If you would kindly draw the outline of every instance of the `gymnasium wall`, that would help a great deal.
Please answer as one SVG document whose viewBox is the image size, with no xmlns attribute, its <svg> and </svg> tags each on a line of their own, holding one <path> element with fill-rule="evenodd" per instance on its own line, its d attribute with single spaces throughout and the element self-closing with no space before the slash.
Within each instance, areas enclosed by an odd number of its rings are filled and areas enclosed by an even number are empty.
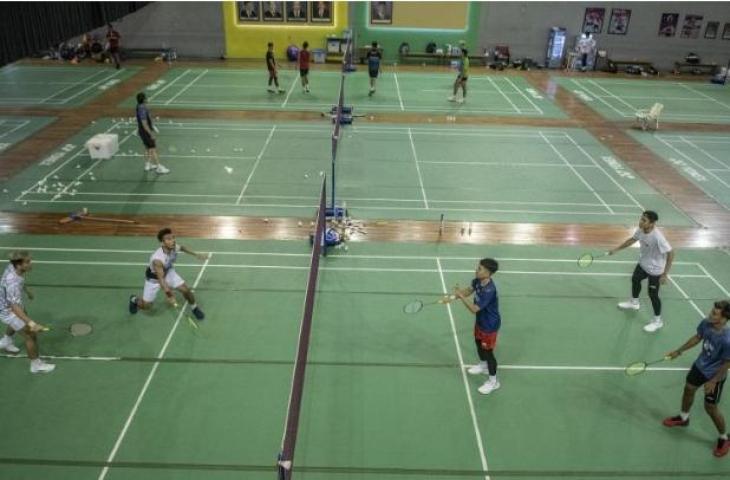
<svg viewBox="0 0 730 480">
<path fill-rule="evenodd" d="M 370 3 L 363 1 L 349 3 L 353 11 L 351 16 L 353 28 L 358 46 L 364 46 L 376 40 L 384 50 L 385 61 L 398 61 L 398 47 L 404 42 L 408 43 L 412 52 L 424 52 L 427 44 L 433 41 L 440 47 L 446 44 L 456 45 L 463 39 L 471 49 L 476 43 L 479 24 L 481 3 L 474 2 L 393 2 L 392 25 L 370 25 Z"/>
<path fill-rule="evenodd" d="M 568 46 L 572 47 L 574 36 L 580 33 L 586 8 L 606 8 L 602 34 L 596 34 L 598 48 L 607 50 L 609 57 L 620 59 L 651 60 L 660 71 L 672 68 L 675 61 L 681 61 L 687 53 L 694 52 L 700 55 L 703 63 L 717 63 L 725 66 L 730 58 L 730 40 L 721 40 L 724 23 L 730 22 L 730 3 L 725 2 L 536 2 L 480 2 L 482 6 L 479 22 L 478 44 L 480 52 L 485 47 L 493 48 L 495 44 L 508 44 L 514 58 L 529 57 L 540 63 L 544 62 L 549 27 L 558 26 L 567 28 L 570 38 Z M 612 8 L 624 8 L 632 10 L 627 35 L 610 35 L 606 33 Z M 702 27 L 698 39 L 685 39 L 679 37 L 685 14 L 703 15 Z M 667 38 L 658 36 L 661 13 L 680 13 L 676 36 Z M 720 21 L 717 39 L 703 39 L 707 21 Z"/>
<path fill-rule="evenodd" d="M 285 23 L 269 24 L 264 23 L 250 24 L 242 24 L 238 22 L 238 15 L 235 1 L 226 1 L 222 3 L 226 50 L 226 58 L 264 58 L 269 40 L 274 42 L 276 56 L 283 59 L 288 45 L 292 44 L 301 45 L 304 40 L 308 41 L 311 49 L 325 48 L 327 36 L 341 36 L 343 30 L 348 29 L 348 2 L 342 1 L 334 1 L 334 11 L 331 25 L 314 26 L 310 23 L 306 25 L 294 25 Z"/>
</svg>

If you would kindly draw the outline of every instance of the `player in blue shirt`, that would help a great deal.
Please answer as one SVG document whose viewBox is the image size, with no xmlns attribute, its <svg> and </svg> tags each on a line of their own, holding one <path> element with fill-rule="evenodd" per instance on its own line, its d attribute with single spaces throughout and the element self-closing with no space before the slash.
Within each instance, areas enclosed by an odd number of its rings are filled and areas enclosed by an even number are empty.
<svg viewBox="0 0 730 480">
<path fill-rule="evenodd" d="M 373 41 L 371 45 L 371 49 L 367 52 L 366 57 L 368 65 L 369 74 L 370 80 L 370 87 L 369 96 L 372 96 L 375 92 L 375 85 L 380 71 L 380 67 L 382 56 L 378 48 L 377 42 Z"/>
<path fill-rule="evenodd" d="M 477 390 L 483 394 L 488 394 L 499 388 L 500 384 L 497 379 L 497 361 L 494 355 L 498 333 L 501 323 L 497 293 L 497 289 L 492 277 L 498 270 L 499 266 L 496 260 L 489 258 L 485 258 L 479 261 L 476 270 L 476 278 L 472 280 L 471 286 L 465 289 L 454 288 L 454 294 L 476 317 L 474 332 L 475 341 L 480 363 L 468 369 L 468 373 L 475 375 L 489 373 L 488 380 Z M 473 303 L 467 298 L 474 294 Z"/>
<path fill-rule="evenodd" d="M 704 385 L 704 402 L 705 410 L 711 418 L 718 431 L 719 435 L 713 454 L 717 457 L 722 457 L 730 451 L 730 441 L 727 434 L 725 419 L 717 406 L 727 377 L 727 372 L 730 367 L 730 327 L 727 323 L 730 316 L 730 302 L 724 300 L 715 302 L 713 308 L 707 318 L 701 321 L 697 328 L 696 334 L 676 350 L 667 354 L 673 359 L 702 342 L 702 350 L 687 375 L 683 394 L 680 415 L 666 418 L 662 423 L 668 427 L 685 427 L 689 425 L 689 413 L 697 389 Z"/>
</svg>

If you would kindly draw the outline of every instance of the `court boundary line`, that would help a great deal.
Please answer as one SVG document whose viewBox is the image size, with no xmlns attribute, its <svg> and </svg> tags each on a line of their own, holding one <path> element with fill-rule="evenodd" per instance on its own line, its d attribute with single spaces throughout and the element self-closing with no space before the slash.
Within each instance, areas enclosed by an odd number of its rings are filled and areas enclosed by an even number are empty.
<svg viewBox="0 0 730 480">
<path fill-rule="evenodd" d="M 253 166 L 248 176 L 236 201 L 235 205 L 240 205 L 241 199 L 242 199 L 257 168 L 276 130 L 277 126 L 275 123 L 270 130 L 265 142 L 262 148 L 257 156 Z"/>
<path fill-rule="evenodd" d="M 686 144 L 697 150 L 703 154 L 708 158 L 712 160 L 723 167 L 723 169 L 730 169 L 730 164 L 727 164 L 697 145 L 693 142 L 689 140 L 684 136 L 680 136 L 680 140 Z M 705 169 L 708 170 L 710 169 Z"/>
<path fill-rule="evenodd" d="M 400 90 L 398 81 L 397 74 L 394 72 L 393 76 L 395 81 L 396 89 L 399 101 L 399 103 L 401 111 L 405 111 L 405 110 Z"/>
<path fill-rule="evenodd" d="M 168 82 L 158 90 L 151 94 L 147 100 L 148 102 L 152 102 L 153 99 L 159 95 L 168 88 L 175 83 L 189 72 L 192 70 L 188 68 L 188 69 L 184 70 L 181 74 L 176 77 Z"/>
<path fill-rule="evenodd" d="M 408 135 L 411 149 L 416 169 L 418 179 L 422 195 L 422 199 L 426 210 L 430 209 L 424 185 L 419 163 L 419 161 L 411 130 L 409 127 L 408 131 Z"/>
<path fill-rule="evenodd" d="M 696 160 L 683 152 L 676 147 L 665 141 L 664 139 L 657 137 L 657 139 L 666 146 L 673 150 L 678 154 L 686 159 L 715 179 L 726 187 L 730 189 L 730 185 L 714 173 L 709 171 Z M 718 201 L 718 203 L 726 209 L 730 209 L 729 207 Z M 705 191 L 704 189 L 701 190 Z"/>
<path fill-rule="evenodd" d="M 496 83 L 490 75 L 489 77 L 487 77 L 490 83 L 492 84 L 496 91 L 504 97 L 512 107 L 514 110 L 518 115 L 522 115 L 521 111 L 516 105 L 506 94 L 500 87 L 498 87 Z"/>
<path fill-rule="evenodd" d="M 170 103 L 188 89 L 198 80 L 204 76 L 209 70 L 210 69 L 204 69 L 200 74 L 182 88 L 179 92 L 169 99 L 163 104 L 168 107 Z"/>
<path fill-rule="evenodd" d="M 544 111 L 539 107 L 537 105 L 532 99 L 523 92 L 518 87 L 509 77 L 506 76 L 502 78 L 507 82 L 519 93 L 527 100 L 540 115 L 544 115 Z"/>
</svg>

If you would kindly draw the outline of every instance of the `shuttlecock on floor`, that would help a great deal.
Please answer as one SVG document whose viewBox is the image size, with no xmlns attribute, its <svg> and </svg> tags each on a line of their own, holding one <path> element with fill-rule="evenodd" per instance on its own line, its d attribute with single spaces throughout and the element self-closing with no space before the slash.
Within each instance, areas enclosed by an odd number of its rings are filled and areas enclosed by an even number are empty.
<svg viewBox="0 0 730 480">
<path fill-rule="evenodd" d="M 224 168 L 227 173 L 230 174 L 233 172 L 233 168 L 228 166 L 225 166 Z"/>
</svg>

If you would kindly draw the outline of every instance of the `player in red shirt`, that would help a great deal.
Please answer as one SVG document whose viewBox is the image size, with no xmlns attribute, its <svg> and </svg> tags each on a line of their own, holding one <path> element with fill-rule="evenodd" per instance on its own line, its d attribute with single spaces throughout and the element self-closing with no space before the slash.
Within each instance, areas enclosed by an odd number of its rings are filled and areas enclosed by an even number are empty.
<svg viewBox="0 0 730 480">
<path fill-rule="evenodd" d="M 109 52 L 111 56 L 115 63 L 116 69 L 119 69 L 121 65 L 121 60 L 119 52 L 120 40 L 121 36 L 113 27 L 111 23 L 108 23 L 108 30 L 106 36 L 109 46 Z"/>
<path fill-rule="evenodd" d="M 308 43 L 309 42 L 305 41 L 298 55 L 298 60 L 300 72 L 301 82 L 303 89 L 304 93 L 310 93 L 308 76 L 310 61 L 310 53 L 308 50 Z"/>
</svg>

